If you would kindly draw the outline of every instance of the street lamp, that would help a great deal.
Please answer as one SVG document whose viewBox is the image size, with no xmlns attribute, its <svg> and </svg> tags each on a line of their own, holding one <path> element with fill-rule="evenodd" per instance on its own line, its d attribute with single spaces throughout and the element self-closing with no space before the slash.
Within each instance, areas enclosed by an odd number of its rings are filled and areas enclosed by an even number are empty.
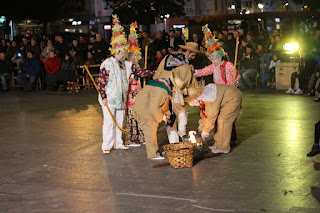
<svg viewBox="0 0 320 213">
<path fill-rule="evenodd" d="M 263 11 L 264 6 L 261 2 L 260 4 L 259 2 L 258 7 L 261 11 L 262 13 Z"/>
</svg>

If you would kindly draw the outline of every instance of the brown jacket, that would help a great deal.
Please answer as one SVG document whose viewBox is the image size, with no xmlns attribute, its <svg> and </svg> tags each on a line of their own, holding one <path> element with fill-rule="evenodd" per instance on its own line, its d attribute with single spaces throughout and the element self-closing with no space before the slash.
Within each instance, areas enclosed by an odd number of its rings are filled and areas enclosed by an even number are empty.
<svg viewBox="0 0 320 213">
<path fill-rule="evenodd" d="M 166 78 L 170 78 L 172 72 L 183 81 L 185 82 L 187 88 L 192 86 L 197 87 L 198 85 L 198 83 L 196 79 L 193 75 L 193 73 L 189 64 L 185 64 L 175 68 L 173 70 L 169 71 L 168 71 L 164 69 L 165 63 L 165 61 L 168 56 L 167 54 L 167 56 L 163 58 L 159 65 L 157 70 L 154 76 L 153 75 L 153 79 Z"/>
<path fill-rule="evenodd" d="M 170 114 L 169 105 L 169 101 L 171 97 L 165 89 L 159 87 L 147 85 L 137 94 L 135 104 L 133 108 L 134 116 L 141 124 L 149 126 L 160 123 L 163 119 L 164 115 L 169 116 Z"/>
<path fill-rule="evenodd" d="M 204 102 L 205 106 L 205 110 L 204 110 L 206 117 L 200 112 L 200 115 L 202 119 L 198 122 L 203 125 L 202 130 L 202 131 L 209 132 L 215 127 L 215 123 L 219 115 L 220 117 L 225 116 L 222 118 L 228 119 L 231 117 L 237 116 L 242 110 L 242 95 L 240 91 L 240 90 L 233 86 L 228 85 L 216 84 L 217 92 L 217 96 L 215 101 L 213 102 Z M 225 112 L 221 113 L 222 109 Z"/>
</svg>

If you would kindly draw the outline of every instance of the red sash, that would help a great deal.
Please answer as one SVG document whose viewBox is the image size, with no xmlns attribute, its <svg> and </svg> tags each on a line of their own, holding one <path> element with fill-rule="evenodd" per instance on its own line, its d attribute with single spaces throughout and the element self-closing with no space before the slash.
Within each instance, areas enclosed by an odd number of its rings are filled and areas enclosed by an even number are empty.
<svg viewBox="0 0 320 213">
<path fill-rule="evenodd" d="M 222 65 L 220 65 L 221 76 L 223 81 L 224 81 L 224 85 L 225 84 L 227 83 L 226 78 L 224 71 L 225 66 L 227 62 L 228 61 L 224 61 Z"/>
<path fill-rule="evenodd" d="M 200 101 L 200 103 L 199 107 L 203 116 L 206 118 L 207 118 L 206 114 L 205 113 L 205 106 L 204 102 Z"/>
</svg>

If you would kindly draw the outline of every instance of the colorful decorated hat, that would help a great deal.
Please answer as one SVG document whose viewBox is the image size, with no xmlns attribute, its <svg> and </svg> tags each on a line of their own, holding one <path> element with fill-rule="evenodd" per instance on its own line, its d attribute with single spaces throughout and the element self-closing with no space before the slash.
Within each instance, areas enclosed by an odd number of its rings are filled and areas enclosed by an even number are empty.
<svg viewBox="0 0 320 213">
<path fill-rule="evenodd" d="M 225 55 L 225 53 L 224 49 L 220 47 L 218 40 L 214 38 L 209 28 L 208 29 L 208 24 L 207 24 L 201 28 L 204 34 L 206 44 L 205 46 L 207 49 L 207 56 L 211 58 Z"/>
<path fill-rule="evenodd" d="M 135 63 L 137 64 L 137 63 L 142 57 L 141 58 L 141 53 L 140 49 L 138 45 L 138 37 L 136 31 L 137 26 L 137 22 L 135 22 L 130 25 L 130 33 L 128 37 L 129 46 L 128 49 L 128 53 L 129 59 L 133 58 Z"/>
<path fill-rule="evenodd" d="M 113 24 L 114 24 L 112 28 L 111 47 L 108 49 L 110 50 L 112 55 L 113 55 L 119 51 L 122 51 L 127 49 L 128 47 L 127 40 L 123 31 L 124 28 L 120 25 L 120 22 L 117 16 L 118 15 L 112 15 L 113 19 Z"/>
</svg>

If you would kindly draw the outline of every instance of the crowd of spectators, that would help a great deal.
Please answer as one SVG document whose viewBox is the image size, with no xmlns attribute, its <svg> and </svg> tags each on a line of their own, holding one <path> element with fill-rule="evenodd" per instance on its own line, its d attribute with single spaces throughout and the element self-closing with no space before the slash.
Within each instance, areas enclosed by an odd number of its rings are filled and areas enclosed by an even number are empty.
<svg viewBox="0 0 320 213">
<path fill-rule="evenodd" d="M 92 30 L 89 35 L 79 34 L 66 35 L 60 34 L 48 36 L 31 35 L 29 31 L 23 36 L 15 38 L 12 42 L 7 33 L 1 41 L 0 50 L 0 73 L 2 85 L 4 91 L 8 91 L 8 83 L 13 73 L 19 83 L 25 87 L 25 90 L 31 90 L 34 83 L 39 76 L 48 90 L 57 90 L 61 84 L 65 90 L 68 81 L 73 81 L 77 75 L 76 68 L 85 64 L 90 65 L 99 64 L 110 56 L 109 47 L 109 42 L 104 40 L 102 35 Z M 253 32 L 245 32 L 240 29 L 231 32 L 224 29 L 220 31 L 212 29 L 212 33 L 226 52 L 228 60 L 236 64 L 238 70 L 242 77 L 240 84 L 240 88 L 244 88 L 251 89 L 255 80 L 259 77 L 262 69 L 260 60 L 264 57 L 264 53 L 272 53 L 270 67 L 263 73 L 269 77 L 266 83 L 267 87 L 275 87 L 275 66 L 283 60 L 281 56 L 284 36 L 281 31 L 275 29 L 269 37 L 255 38 Z M 299 81 L 299 90 L 311 93 L 315 93 L 319 92 L 319 87 L 320 35 L 320 30 L 306 32 L 301 29 L 297 34 L 298 42 L 304 46 L 300 51 L 299 65 L 299 70 L 292 77 L 292 83 L 295 84 L 297 78 Z M 179 51 L 179 45 L 183 45 L 186 41 L 179 31 L 170 30 L 169 33 L 161 32 L 157 32 L 156 35 L 145 32 L 138 33 L 138 41 L 143 57 L 145 54 L 145 48 L 148 47 L 147 52 L 147 63 L 149 69 L 156 69 L 163 58 L 174 51 Z M 202 33 L 193 33 L 188 41 L 192 41 L 198 43 L 201 53 L 197 55 L 195 60 L 191 61 L 196 69 L 205 67 L 211 63 L 205 55 L 205 46 Z M 239 37 L 239 47 L 237 57 L 237 61 L 235 62 L 236 41 Z M 294 89 L 292 84 L 292 92 L 298 93 Z"/>
</svg>

